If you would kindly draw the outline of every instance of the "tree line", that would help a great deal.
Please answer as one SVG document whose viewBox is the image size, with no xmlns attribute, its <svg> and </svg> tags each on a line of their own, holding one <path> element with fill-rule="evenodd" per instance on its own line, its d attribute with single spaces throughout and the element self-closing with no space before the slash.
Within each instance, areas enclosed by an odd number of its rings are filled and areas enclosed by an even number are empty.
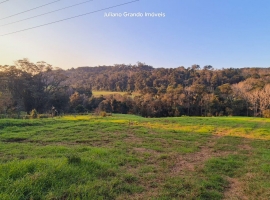
<svg viewBox="0 0 270 200">
<path fill-rule="evenodd" d="M 10 113 L 17 113 L 18 115 L 23 111 L 30 113 L 34 108 L 39 113 L 48 113 L 52 111 L 52 106 L 62 113 L 76 113 L 100 111 L 119 113 L 128 113 L 140 115 L 146 117 L 156 117 L 179 116 L 185 115 L 190 116 L 226 116 L 230 115 L 245 116 L 261 116 L 270 117 L 270 68 L 246 68 L 236 69 L 232 68 L 220 69 L 215 69 L 210 65 L 202 67 L 196 65 L 186 68 L 182 66 L 177 68 L 156 68 L 139 62 L 135 65 L 128 65 L 120 64 L 112 66 L 84 67 L 80 67 L 76 69 L 63 70 L 59 68 L 54 68 L 50 65 L 44 62 L 32 63 L 26 59 L 16 61 L 15 66 L 0 66 L 0 112 L 6 115 Z M 101 90 L 125 92 L 125 95 L 111 95 L 96 97 L 92 96 L 92 90 Z M 134 92 L 141 94 L 133 97 Z"/>
</svg>

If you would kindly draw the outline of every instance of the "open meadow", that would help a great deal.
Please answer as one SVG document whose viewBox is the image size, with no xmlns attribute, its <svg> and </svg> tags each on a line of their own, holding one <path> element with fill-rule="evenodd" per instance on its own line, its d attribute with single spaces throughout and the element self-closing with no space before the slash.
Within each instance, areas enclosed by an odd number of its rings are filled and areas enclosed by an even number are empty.
<svg viewBox="0 0 270 200">
<path fill-rule="evenodd" d="M 114 114 L 112 116 L 102 117 L 89 115 L 81 116 L 65 116 L 60 118 L 27 120 L 0 119 L 0 199 L 10 200 L 23 199 L 140 199 L 263 199 L 270 199 L 270 119 L 261 118 L 233 117 L 192 117 L 158 118 L 143 118 L 138 116 Z"/>
<path fill-rule="evenodd" d="M 111 91 L 99 91 L 93 90 L 92 93 L 94 97 L 106 96 L 119 94 L 120 95 L 125 96 L 123 95 L 127 95 L 129 96 L 134 98 L 136 96 L 140 96 L 140 93 L 138 92 L 133 92 L 129 95 L 128 94 L 127 92 L 123 92 Z"/>
</svg>

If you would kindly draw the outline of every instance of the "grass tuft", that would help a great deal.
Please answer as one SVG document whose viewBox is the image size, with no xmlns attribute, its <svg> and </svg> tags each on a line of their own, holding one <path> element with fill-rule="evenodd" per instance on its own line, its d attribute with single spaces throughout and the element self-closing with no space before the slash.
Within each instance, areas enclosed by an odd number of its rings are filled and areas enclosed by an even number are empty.
<svg viewBox="0 0 270 200">
<path fill-rule="evenodd" d="M 70 154 L 72 155 L 67 155 L 67 158 L 68 164 L 80 164 L 81 163 L 81 159 L 78 155 Z"/>
</svg>

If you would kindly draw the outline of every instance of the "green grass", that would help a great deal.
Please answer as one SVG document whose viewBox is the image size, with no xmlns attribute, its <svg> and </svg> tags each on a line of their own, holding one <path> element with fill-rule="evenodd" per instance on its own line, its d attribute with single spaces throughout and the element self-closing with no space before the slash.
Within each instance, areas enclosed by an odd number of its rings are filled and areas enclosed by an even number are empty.
<svg viewBox="0 0 270 200">
<path fill-rule="evenodd" d="M 123 95 L 127 94 L 127 92 L 123 92 L 109 91 L 92 91 L 93 96 L 96 97 L 103 96 L 101 95 L 105 96 L 117 94 L 119 94 L 123 96 Z M 132 92 L 132 95 L 131 96 L 133 97 L 141 95 L 137 92 Z"/>
<path fill-rule="evenodd" d="M 109 117 L 81 116 L 66 116 L 61 118 L 29 120 L 0 119 L 0 199 L 119 199 L 242 199 L 270 199 L 270 119 L 239 117 L 189 117 L 153 119 L 130 115 L 116 115 Z"/>
</svg>

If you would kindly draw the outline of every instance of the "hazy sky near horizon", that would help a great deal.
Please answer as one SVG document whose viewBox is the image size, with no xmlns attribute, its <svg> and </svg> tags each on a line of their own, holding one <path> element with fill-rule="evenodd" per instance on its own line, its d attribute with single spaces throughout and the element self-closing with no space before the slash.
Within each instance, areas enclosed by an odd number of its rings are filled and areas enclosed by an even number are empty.
<svg viewBox="0 0 270 200">
<path fill-rule="evenodd" d="M 123 64 L 134 64 L 139 61 L 156 67 L 163 67 L 168 68 L 182 66 L 188 67 L 193 64 L 206 65 L 211 65 L 215 68 L 270 67 L 270 0 L 152 0 L 141 0 L 137 2 L 84 16 L 59 23 L 5 36 L 0 36 L 0 65 L 12 65 L 17 59 L 28 58 L 31 62 L 44 61 L 56 67 L 67 69 L 72 67 Z M 62 0 L 48 6 L 6 19 L 1 19 L 9 16 L 53 1 L 55 0 L 10 0 L 0 5 L 0 35 L 40 25 L 89 12 L 132 1 L 126 0 L 96 0 L 76 7 L 7 26 L 2 25 L 85 1 L 87 0 Z M 161 12 L 165 13 L 165 17 L 104 17 L 104 13 L 116 13 Z"/>
</svg>

